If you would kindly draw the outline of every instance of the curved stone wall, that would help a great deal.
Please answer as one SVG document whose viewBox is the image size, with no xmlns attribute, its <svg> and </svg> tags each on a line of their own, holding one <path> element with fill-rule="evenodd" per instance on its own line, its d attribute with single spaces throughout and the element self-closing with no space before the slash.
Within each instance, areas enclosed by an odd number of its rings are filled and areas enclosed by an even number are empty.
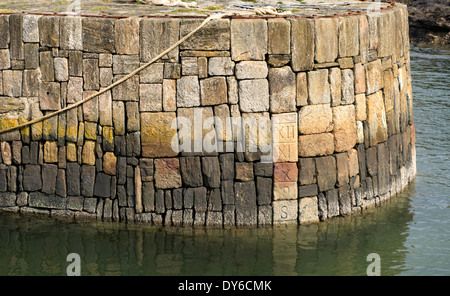
<svg viewBox="0 0 450 296">
<path fill-rule="evenodd" d="M 252 17 L 231 17 L 213 21 L 199 32 L 144 71 L 80 107 L 27 127 L 1 135 L 0 194 L 0 210 L 49 215 L 57 217 L 111 221 L 137 221 L 159 225 L 208 226 L 249 226 L 291 222 L 308 223 L 360 211 L 400 192 L 415 175 L 415 135 L 413 122 L 407 14 L 406 6 L 398 4 L 376 12 L 342 16 Z M 0 128 L 4 129 L 49 113 L 74 103 L 109 85 L 151 59 L 199 25 L 202 19 L 151 17 L 128 18 L 22 14 L 0 15 Z"/>
</svg>

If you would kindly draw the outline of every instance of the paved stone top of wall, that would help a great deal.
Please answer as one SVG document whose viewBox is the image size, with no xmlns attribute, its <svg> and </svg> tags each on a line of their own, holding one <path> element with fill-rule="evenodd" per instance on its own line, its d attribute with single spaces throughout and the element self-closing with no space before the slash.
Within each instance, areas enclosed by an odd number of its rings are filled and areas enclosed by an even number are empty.
<svg viewBox="0 0 450 296">
<path fill-rule="evenodd" d="M 1 135 L 0 182 L 0 210 L 49 215 L 57 217 L 153 223 L 158 225 L 211 226 L 221 227 L 267 225 L 278 223 L 309 223 L 362 210 L 400 192 L 415 175 L 415 150 L 406 6 L 398 5 L 393 8 L 372 13 L 342 17 L 300 18 L 225 19 L 214 21 L 145 70 L 113 89 L 70 111 L 24 128 Z M 151 59 L 199 25 L 201 20 L 194 18 L 107 18 L 51 15 L 11 14 L 0 17 L 0 129 L 8 128 L 71 105 L 116 81 Z"/>
</svg>

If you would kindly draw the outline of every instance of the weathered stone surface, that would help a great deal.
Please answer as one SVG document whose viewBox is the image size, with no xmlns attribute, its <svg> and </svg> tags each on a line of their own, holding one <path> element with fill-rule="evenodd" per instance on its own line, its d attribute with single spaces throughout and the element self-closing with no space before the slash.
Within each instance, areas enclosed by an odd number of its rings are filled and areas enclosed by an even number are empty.
<svg viewBox="0 0 450 296">
<path fill-rule="evenodd" d="M 139 106 L 138 102 L 127 102 L 125 103 L 126 109 L 127 125 L 126 129 L 128 133 L 131 132 L 136 132 L 140 130 L 140 119 Z"/>
<path fill-rule="evenodd" d="M 355 56 L 359 54 L 359 29 L 358 25 L 359 21 L 359 17 L 345 17 L 339 19 L 339 56 L 342 57 Z"/>
<path fill-rule="evenodd" d="M 184 76 L 177 81 L 177 107 L 187 107 L 200 106 L 200 90 L 198 78 L 197 76 Z"/>
<path fill-rule="evenodd" d="M 136 55 L 113 55 L 113 65 L 112 63 L 113 74 L 128 74 L 139 67 L 140 66 L 139 61 L 139 57 Z"/>
<path fill-rule="evenodd" d="M 252 80 L 245 80 L 239 81 L 238 87 L 239 93 L 239 98 L 240 110 L 243 112 L 263 112 L 269 110 L 269 82 L 265 79 L 256 79 Z"/>
<path fill-rule="evenodd" d="M 3 93 L 5 96 L 16 97 L 20 97 L 22 94 L 22 82 L 23 78 L 22 71 L 14 70 L 6 70 L 4 71 L 3 72 Z"/>
<path fill-rule="evenodd" d="M 336 159 L 337 175 L 337 187 L 341 187 L 349 183 L 349 171 L 347 153 L 339 153 L 335 155 Z"/>
<path fill-rule="evenodd" d="M 55 47 L 59 47 L 60 41 L 59 43 L 60 37 L 60 24 L 59 26 L 60 17 L 48 16 L 44 16 L 39 18 L 38 22 L 39 26 L 39 38 L 41 46 Z"/>
<path fill-rule="evenodd" d="M 59 209 L 65 209 L 66 205 L 66 199 L 53 195 L 49 195 L 38 192 L 31 192 L 29 195 L 29 206 L 32 207 L 38 208 Z"/>
<path fill-rule="evenodd" d="M 229 105 L 225 104 L 214 106 L 214 114 L 215 118 L 214 122 L 218 141 L 230 143 L 232 146 L 231 142 L 233 139 L 233 130 L 232 121 L 230 115 Z M 226 150 L 226 146 L 224 149 Z"/>
<path fill-rule="evenodd" d="M 365 94 L 359 94 L 355 96 L 355 117 L 357 121 L 362 121 L 366 120 L 367 116 L 366 109 L 366 98 Z"/>
<path fill-rule="evenodd" d="M 336 181 L 336 164 L 334 156 L 326 156 L 324 157 L 319 157 L 315 159 L 317 172 L 317 183 L 319 187 L 319 191 L 323 192 L 334 188 Z"/>
<path fill-rule="evenodd" d="M 268 19 L 267 26 L 268 24 L 268 54 L 290 54 L 290 37 L 291 39 L 290 32 L 291 26 L 290 22 L 285 19 L 281 18 L 275 19 Z"/>
<path fill-rule="evenodd" d="M 286 223 L 293 223 L 297 222 L 298 216 L 298 201 L 296 200 L 278 200 L 273 202 L 273 223 L 275 224 Z"/>
<path fill-rule="evenodd" d="M 42 188 L 41 167 L 42 166 L 36 165 L 26 165 L 23 174 L 23 184 L 24 190 L 29 191 L 36 191 L 41 189 Z"/>
<path fill-rule="evenodd" d="M 201 105 L 204 106 L 213 105 L 217 105 L 227 103 L 227 86 L 225 77 L 213 77 L 200 80 Z"/>
<path fill-rule="evenodd" d="M 173 188 L 177 188 L 181 187 L 182 183 L 180 172 L 180 166 L 178 158 L 163 158 L 154 160 L 155 174 L 154 172 L 155 186 L 158 188 L 164 189 Z"/>
<path fill-rule="evenodd" d="M 203 185 L 203 181 L 200 157 L 181 157 L 180 162 L 181 174 L 184 186 L 194 187 L 198 187 Z"/>
<path fill-rule="evenodd" d="M 82 18 L 82 30 L 83 50 L 87 52 L 105 53 L 103 52 L 115 53 L 115 44 L 114 23 L 114 19 L 100 18 Z"/>
<path fill-rule="evenodd" d="M 299 156 L 304 157 L 308 157 L 326 155 L 332 154 L 334 150 L 334 135 L 331 133 L 322 133 L 320 134 L 304 135 L 300 135 L 298 139 L 298 152 Z"/>
<path fill-rule="evenodd" d="M 194 196 L 193 205 L 196 212 L 205 213 L 207 210 L 207 189 L 204 187 L 198 187 L 193 189 Z"/>
<path fill-rule="evenodd" d="M 123 102 L 113 101 L 112 104 L 112 118 L 114 127 L 114 131 L 115 135 L 124 135 L 125 133 L 125 106 Z M 141 121 L 141 126 L 143 126 L 143 121 L 142 123 Z M 141 120 L 142 121 L 142 117 Z"/>
<path fill-rule="evenodd" d="M 162 85 L 162 105 L 163 111 L 176 111 L 176 95 L 177 91 L 176 88 L 176 80 L 168 79 L 164 79 Z M 142 96 L 141 99 L 142 101 Z"/>
<path fill-rule="evenodd" d="M 64 169 L 58 169 L 56 180 L 55 192 L 57 196 L 64 197 L 64 199 L 67 195 L 66 176 L 66 170 Z"/>
<path fill-rule="evenodd" d="M 320 133 L 329 132 L 333 129 L 332 112 L 332 108 L 327 104 L 321 104 L 319 105 L 315 105 L 303 106 L 298 113 L 298 130 L 300 134 L 313 134 Z"/>
<path fill-rule="evenodd" d="M 319 221 L 318 204 L 318 200 L 316 196 L 312 197 L 305 197 L 300 199 L 298 204 L 299 214 L 299 223 L 302 224 L 312 223 L 317 222 Z"/>
<path fill-rule="evenodd" d="M 338 55 L 338 30 L 339 24 L 338 19 L 334 18 L 317 18 L 315 21 L 315 61 L 319 63 L 334 62 Z"/>
<path fill-rule="evenodd" d="M 178 147 L 172 147 L 172 139 L 175 134 L 176 136 L 176 129 L 171 128 L 173 120 L 175 120 L 176 116 L 175 112 L 162 112 L 158 113 L 141 113 L 141 134 L 142 152 L 142 156 L 147 157 L 165 157 L 176 156 L 178 153 Z"/>
<path fill-rule="evenodd" d="M 103 170 L 106 174 L 114 176 L 116 175 L 116 173 L 117 157 L 111 152 L 106 152 L 103 156 L 103 163 L 102 161 L 103 166 Z"/>
<path fill-rule="evenodd" d="M 39 32 L 38 21 L 41 16 L 35 15 L 24 15 L 23 18 L 23 30 L 22 35 L 24 43 L 25 42 L 31 42 L 35 43 L 39 42 Z"/>
<path fill-rule="evenodd" d="M 68 82 L 67 89 L 67 103 L 74 103 L 81 100 L 83 96 L 83 79 L 80 77 L 70 77 Z"/>
<path fill-rule="evenodd" d="M 298 143 L 297 139 L 298 131 L 297 113 L 283 113 L 281 114 L 276 114 L 272 115 L 272 126 L 273 130 L 272 132 L 273 152 L 272 150 L 273 157 L 273 161 L 278 162 L 296 162 L 298 158 Z M 270 139 L 265 140 L 263 138 L 263 143 L 270 144 Z"/>
<path fill-rule="evenodd" d="M 231 22 L 231 53 L 233 61 L 252 60 L 264 60 L 265 55 L 267 52 L 267 40 L 268 36 L 266 20 L 259 19 L 257 20 L 243 20 L 233 19 Z"/>
<path fill-rule="evenodd" d="M 273 181 L 274 179 L 273 192 L 273 200 L 280 200 L 297 199 L 298 195 L 297 185 L 298 173 L 297 163 L 274 163 L 274 174 Z"/>
<path fill-rule="evenodd" d="M 331 97 L 331 106 L 336 106 L 340 105 L 341 101 L 341 70 L 337 67 L 329 68 L 330 93 Z"/>
<path fill-rule="evenodd" d="M 43 110 L 58 110 L 61 108 L 60 101 L 60 84 L 55 82 L 40 82 L 39 85 L 39 93 L 40 109 Z"/>
<path fill-rule="evenodd" d="M 72 16 L 70 17 L 64 17 L 60 18 L 60 48 L 70 50 L 83 50 L 82 29 L 82 18 L 79 16 Z"/>
<path fill-rule="evenodd" d="M 266 78 L 268 74 L 268 70 L 267 63 L 264 61 L 243 61 L 236 64 L 235 73 L 235 77 L 240 80 L 245 79 L 261 79 Z"/>
<path fill-rule="evenodd" d="M 177 111 L 177 116 L 179 132 L 178 134 L 180 145 L 179 150 L 184 153 L 193 153 L 200 154 L 217 153 L 217 141 L 213 123 L 213 109 L 210 107 L 203 107 L 201 108 L 179 108 Z"/>
<path fill-rule="evenodd" d="M 16 206 L 16 197 L 15 193 L 9 192 L 1 192 L 0 195 L 0 208 L 3 207 L 12 207 Z"/>
<path fill-rule="evenodd" d="M 69 74 L 70 76 L 74 76 L 81 77 L 82 75 L 82 70 L 83 62 L 82 64 L 83 56 L 83 55 L 81 51 L 69 51 Z"/>
<path fill-rule="evenodd" d="M 83 70 L 84 90 L 98 90 L 100 85 L 99 78 L 99 74 L 98 59 L 83 59 Z"/>
<path fill-rule="evenodd" d="M 0 33 L 0 48 L 8 48 L 9 46 L 8 47 L 10 40 L 10 35 L 9 16 L 7 15 L 3 15 L 1 16 L 0 17 L 0 27 L 4 28 Z"/>
<path fill-rule="evenodd" d="M 141 154 L 141 133 L 139 132 L 135 132 L 131 133 L 127 133 L 126 138 L 126 155 L 130 157 L 131 156 L 140 156 Z"/>
<path fill-rule="evenodd" d="M 95 165 L 95 141 L 87 140 L 84 144 L 82 154 L 82 162 L 85 164 L 91 165 Z"/>
<path fill-rule="evenodd" d="M 366 89 L 365 78 L 365 69 L 363 65 L 361 64 L 355 64 L 354 71 L 355 89 L 355 93 L 357 94 L 364 93 Z"/>
<path fill-rule="evenodd" d="M 96 176 L 95 180 L 94 189 L 94 196 L 96 196 L 104 198 L 109 198 L 111 195 L 111 184 L 110 186 L 111 180 L 111 176 L 108 175 L 103 173 L 98 173 Z"/>
<path fill-rule="evenodd" d="M 58 161 L 58 150 L 57 141 L 46 141 L 44 145 L 44 161 L 47 163 L 57 163 Z"/>
<path fill-rule="evenodd" d="M 236 162 L 235 165 L 235 177 L 237 180 L 244 181 L 249 181 L 254 179 L 253 169 L 253 165 L 252 163 L 242 162 Z"/>
<path fill-rule="evenodd" d="M 355 109 L 354 105 L 347 105 L 341 106 L 333 107 L 333 121 L 334 127 L 333 131 L 335 144 L 335 151 L 340 152 L 347 151 L 354 147 L 356 143 L 356 128 L 355 113 Z"/>
<path fill-rule="evenodd" d="M 292 49 L 292 67 L 295 72 L 299 71 L 312 70 L 314 65 L 314 42 L 315 44 L 314 35 L 314 21 L 310 20 L 302 19 L 291 19 L 292 33 L 292 39 L 291 43 Z"/>
<path fill-rule="evenodd" d="M 387 133 L 387 128 L 385 107 L 383 103 L 382 92 L 380 91 L 367 97 L 367 119 L 369 130 L 369 141 L 371 146 L 378 144 L 378 143 L 386 141 L 388 136 Z"/>
<path fill-rule="evenodd" d="M 305 72 L 300 72 L 297 74 L 296 83 L 296 102 L 297 106 L 304 106 L 308 104 L 308 87 L 307 76 Z"/>
<path fill-rule="evenodd" d="M 96 173 L 95 166 L 91 165 L 82 165 L 81 168 L 80 183 L 81 195 L 84 197 L 93 197 L 94 193 L 95 177 Z"/>
<path fill-rule="evenodd" d="M 326 69 L 317 70 L 308 72 L 308 89 L 309 95 L 308 100 L 309 104 L 313 105 L 318 104 L 326 104 L 330 103 L 330 88 L 328 80 L 328 70 Z"/>
<path fill-rule="evenodd" d="M 382 73 L 381 59 L 377 59 L 377 60 L 371 62 L 367 64 L 366 64 L 365 68 L 366 86 L 366 90 L 367 94 L 371 94 L 381 89 L 383 85 L 382 84 L 383 80 Z"/>
<path fill-rule="evenodd" d="M 152 59 L 168 48 L 173 44 L 179 40 L 179 20 L 172 18 L 150 18 L 140 20 L 140 53 L 141 61 L 146 62 Z M 178 46 L 162 58 L 164 60 L 168 60 L 171 62 L 178 62 L 178 55 L 179 51 Z"/>
<path fill-rule="evenodd" d="M 232 75 L 234 74 L 234 70 L 235 64 L 230 57 L 212 57 L 209 59 L 208 66 L 208 74 L 211 76 L 223 75 L 226 76 Z"/>
<path fill-rule="evenodd" d="M 267 59 L 267 62 L 270 66 L 275 67 L 281 67 L 287 65 L 291 60 L 291 55 L 269 55 Z"/>
<path fill-rule="evenodd" d="M 270 101 L 270 109 L 271 113 L 284 113 L 289 112 L 296 111 L 296 78 L 294 73 L 289 66 L 286 66 L 281 68 L 271 68 L 269 71 L 269 79 Z"/>
<path fill-rule="evenodd" d="M 138 101 L 139 97 L 139 82 L 138 84 L 139 77 L 137 76 L 133 76 L 133 77 L 120 84 L 112 89 L 112 92 L 113 100 L 132 101 Z M 115 75 L 113 80 L 115 82 L 122 78 L 123 78 L 124 75 Z"/>
<path fill-rule="evenodd" d="M 193 35 L 188 39 L 180 45 L 180 49 L 201 50 L 230 50 L 230 21 L 226 19 L 221 19 L 209 23 L 199 31 Z M 185 36 L 201 24 L 202 20 L 187 19 L 189 20 L 183 20 L 180 25 L 180 38 Z"/>
<path fill-rule="evenodd" d="M 37 43 L 27 43 L 25 44 L 24 45 L 24 61 L 25 65 L 24 65 L 26 69 L 36 69 L 39 65 L 39 53 L 38 48 L 39 50 L 39 44 Z M 2 64 L 2 62 L 0 62 L 0 67 Z M 1 57 L 1 52 L 0 55 Z"/>
<path fill-rule="evenodd" d="M 1 50 L 0 51 L 0 68 L 1 70 L 8 69 L 11 67 L 10 54 L 10 53 L 9 49 L 3 49 Z"/>
<path fill-rule="evenodd" d="M 164 63 L 153 63 L 139 73 L 139 82 L 142 83 L 161 83 L 163 82 L 164 74 Z M 141 66 L 143 65 L 142 63 Z"/>
<path fill-rule="evenodd" d="M 177 63 L 166 63 L 168 62 L 164 63 L 164 69 L 163 78 L 166 79 L 177 79 L 181 78 L 181 64 Z"/>
<path fill-rule="evenodd" d="M 114 24 L 115 26 L 115 42 L 116 52 L 119 54 L 139 54 L 139 20 L 134 18 L 126 18 L 124 19 L 116 20 Z"/>
<path fill-rule="evenodd" d="M 11 53 L 11 60 L 24 60 L 23 39 L 23 21 L 22 14 L 10 14 L 9 17 L 9 46 Z"/>
<path fill-rule="evenodd" d="M 247 182 L 235 182 L 234 186 L 235 192 L 235 200 L 236 226 L 240 226 L 257 225 L 257 215 L 256 192 L 255 185 L 254 181 L 249 181 Z"/>
<path fill-rule="evenodd" d="M 299 170 L 299 178 L 298 180 L 300 185 L 307 185 L 311 184 L 316 183 L 316 168 L 314 158 L 301 158 L 298 160 Z"/>
<path fill-rule="evenodd" d="M 354 102 L 355 98 L 354 93 L 355 93 L 354 86 L 354 77 L 353 70 L 349 69 L 345 69 L 341 71 L 342 75 L 341 85 L 342 93 L 341 104 L 344 105 L 351 104 Z"/>
<path fill-rule="evenodd" d="M 272 191 L 273 193 L 272 182 L 273 184 L 272 178 L 257 177 L 256 179 L 257 193 L 257 199 L 258 205 L 269 205 L 272 201 Z"/>
</svg>

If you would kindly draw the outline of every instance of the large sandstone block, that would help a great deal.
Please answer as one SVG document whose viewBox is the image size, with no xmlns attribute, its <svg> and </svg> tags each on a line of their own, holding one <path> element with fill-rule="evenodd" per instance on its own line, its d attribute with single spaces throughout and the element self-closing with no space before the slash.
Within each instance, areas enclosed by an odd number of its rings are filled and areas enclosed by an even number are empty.
<svg viewBox="0 0 450 296">
<path fill-rule="evenodd" d="M 197 76 L 183 76 L 181 79 L 177 80 L 177 107 L 189 107 L 200 106 L 200 90 L 198 78 Z"/>
<path fill-rule="evenodd" d="M 225 77 L 213 77 L 200 80 L 201 105 L 204 106 L 213 105 L 217 105 L 227 103 L 227 85 Z"/>
<path fill-rule="evenodd" d="M 60 41 L 59 43 L 60 37 L 60 27 L 59 22 L 61 18 L 54 16 L 44 16 L 39 18 L 38 22 L 39 26 L 39 37 L 41 46 L 55 47 L 59 47 Z"/>
<path fill-rule="evenodd" d="M 383 81 L 382 70 L 381 61 L 382 60 L 378 59 L 376 60 L 371 62 L 367 64 L 365 68 L 366 86 L 366 90 L 367 94 L 371 94 L 378 91 L 379 90 L 383 87 Z"/>
<path fill-rule="evenodd" d="M 253 80 L 245 80 L 239 81 L 238 85 L 239 99 L 240 110 L 243 112 L 263 112 L 269 110 L 269 82 L 265 79 L 255 79 Z"/>
<path fill-rule="evenodd" d="M 140 84 L 139 89 L 140 98 L 140 102 L 139 106 L 140 112 L 155 111 L 162 111 L 163 107 L 163 103 L 162 98 L 163 94 L 163 86 L 160 84 Z"/>
<path fill-rule="evenodd" d="M 256 190 L 254 181 L 250 181 L 246 182 L 234 182 L 235 199 L 235 203 L 236 225 L 241 226 L 257 225 L 257 211 L 256 194 Z"/>
<path fill-rule="evenodd" d="M 252 60 L 264 60 L 267 49 L 267 40 L 268 36 L 266 20 L 260 19 L 257 20 L 253 19 L 246 20 L 236 19 L 231 20 L 231 53 L 233 61 Z"/>
<path fill-rule="evenodd" d="M 347 151 L 354 147 L 356 143 L 356 130 L 355 109 L 354 105 L 345 105 L 341 106 L 333 107 L 333 123 L 334 127 L 333 130 L 335 145 L 335 152 L 342 152 Z"/>
<path fill-rule="evenodd" d="M 270 109 L 271 113 L 283 113 L 296 111 L 296 78 L 294 73 L 289 66 L 287 66 L 280 68 L 271 68 L 269 71 L 269 81 L 270 103 Z"/>
<path fill-rule="evenodd" d="M 83 50 L 83 42 L 82 38 L 83 34 L 82 27 L 82 18 L 79 16 L 72 16 L 70 17 L 64 17 L 60 18 L 60 48 L 70 50 Z"/>
<path fill-rule="evenodd" d="M 387 140 L 387 128 L 385 107 L 383 101 L 383 96 L 381 91 L 378 92 L 367 97 L 367 120 L 369 128 L 369 141 L 371 146 L 378 144 Z"/>
<path fill-rule="evenodd" d="M 326 156 L 322 157 L 315 158 L 317 173 L 317 181 L 319 188 L 320 192 L 329 190 L 334 188 L 336 181 L 336 162 L 334 156 Z"/>
<path fill-rule="evenodd" d="M 37 15 L 24 15 L 23 18 L 23 31 L 22 33 L 23 41 L 29 43 L 38 43 L 39 41 L 39 30 L 38 21 L 41 16 Z"/>
<path fill-rule="evenodd" d="M 308 89 L 309 95 L 308 100 L 309 104 L 313 105 L 318 104 L 330 104 L 330 89 L 328 77 L 328 70 L 326 69 L 317 70 L 308 72 Z"/>
<path fill-rule="evenodd" d="M 41 82 L 39 85 L 39 93 L 40 109 L 43 110 L 58 110 L 61 108 L 60 101 L 60 84 L 55 82 Z"/>
<path fill-rule="evenodd" d="M 181 187 L 182 183 L 180 169 L 179 159 L 175 158 L 161 158 L 159 159 L 155 159 L 154 162 L 155 171 L 154 175 L 155 183 L 156 188 L 164 189 L 173 188 L 177 188 Z"/>
<path fill-rule="evenodd" d="M 312 70 L 314 65 L 314 25 L 314 21 L 305 19 L 292 19 L 291 21 L 292 31 L 291 35 L 292 41 L 291 40 L 292 52 L 292 67 L 295 72 L 299 71 Z"/>
<path fill-rule="evenodd" d="M 170 157 L 178 155 L 178 145 L 172 146 L 173 137 L 175 137 L 177 132 L 176 127 L 176 112 L 167 112 L 149 113 L 145 112 L 141 114 L 141 133 L 142 155 L 144 157 Z"/>
<path fill-rule="evenodd" d="M 201 50 L 230 50 L 230 21 L 227 19 L 219 19 L 221 20 L 216 20 L 209 23 L 204 27 L 180 45 L 180 49 Z M 189 20 L 183 20 L 180 25 L 180 37 L 181 39 L 201 24 L 202 20 L 197 20 L 191 19 Z"/>
<path fill-rule="evenodd" d="M 286 54 L 290 54 L 290 40 L 291 36 L 290 32 L 291 28 L 291 25 L 289 21 L 283 18 L 278 18 L 274 19 L 268 19 L 268 54 L 278 54 L 282 55 Z"/>
<path fill-rule="evenodd" d="M 83 50 L 88 52 L 105 53 L 105 52 L 116 53 L 115 44 L 114 19 L 105 18 L 82 18 L 82 32 Z"/>
<path fill-rule="evenodd" d="M 171 18 L 163 19 L 165 18 L 150 18 L 148 19 L 142 19 L 140 23 L 140 57 L 142 62 L 147 62 L 154 58 L 173 44 L 179 40 L 179 20 Z M 167 60 L 171 62 L 178 62 L 179 58 L 178 59 L 179 48 L 177 47 L 161 58 L 163 60 Z"/>
<path fill-rule="evenodd" d="M 273 200 L 286 200 L 297 199 L 298 195 L 297 181 L 298 177 L 298 172 L 297 163 L 274 163 L 273 180 L 274 180 L 273 189 Z"/>
<path fill-rule="evenodd" d="M 260 79 L 267 78 L 268 73 L 268 69 L 267 64 L 265 61 L 243 61 L 236 64 L 236 72 L 235 74 L 236 78 L 241 80 L 244 79 Z"/>
<path fill-rule="evenodd" d="M 310 223 L 319 222 L 318 204 L 318 200 L 316 196 L 312 197 L 305 197 L 300 199 L 299 202 L 298 206 L 299 212 L 299 223 L 302 224 L 306 224 Z"/>
<path fill-rule="evenodd" d="M 322 134 L 300 135 L 298 138 L 298 155 L 302 157 L 311 157 L 315 156 L 328 155 L 333 153 L 334 149 L 334 135 L 331 133 L 320 133 Z"/>
<path fill-rule="evenodd" d="M 272 117 L 272 124 L 273 128 L 272 135 L 273 149 L 273 161 L 278 162 L 297 162 L 298 158 L 298 139 L 297 141 L 298 130 L 297 113 L 283 113 L 281 114 L 274 114 Z"/>
<path fill-rule="evenodd" d="M 134 18 L 126 18 L 124 19 L 120 19 L 115 21 L 115 38 L 116 52 L 119 54 L 139 54 L 139 20 Z"/>
<path fill-rule="evenodd" d="M 339 24 L 338 19 L 334 18 L 316 18 L 315 21 L 315 62 L 320 63 L 334 62 L 338 56 L 338 30 Z"/>
<path fill-rule="evenodd" d="M 297 222 L 298 216 L 298 200 L 277 200 L 273 202 L 273 224 L 288 223 L 293 223 Z"/>
<path fill-rule="evenodd" d="M 0 48 L 4 49 L 9 48 L 10 36 L 9 17 L 9 15 L 1 15 L 0 18 L 0 27 L 4 29 L 0 31 Z"/>
<path fill-rule="evenodd" d="M 358 28 L 359 21 L 359 17 L 346 17 L 340 18 L 339 25 L 339 56 L 344 57 L 355 56 L 359 54 L 359 26 Z"/>
<path fill-rule="evenodd" d="M 298 130 L 300 134 L 313 134 L 329 132 L 333 129 L 332 113 L 332 109 L 329 104 L 322 104 L 316 105 L 303 106 L 298 113 Z"/>
</svg>

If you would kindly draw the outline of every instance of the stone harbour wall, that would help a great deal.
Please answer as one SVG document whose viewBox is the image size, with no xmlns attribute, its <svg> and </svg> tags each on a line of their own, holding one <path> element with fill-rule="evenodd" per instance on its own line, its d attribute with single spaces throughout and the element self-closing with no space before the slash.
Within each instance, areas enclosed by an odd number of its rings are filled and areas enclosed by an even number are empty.
<svg viewBox="0 0 450 296">
<path fill-rule="evenodd" d="M 393 8 L 374 13 L 333 17 L 252 17 L 232 17 L 214 21 L 155 63 L 122 84 L 78 107 L 33 125 L 1 135 L 0 182 L 0 210 L 51 216 L 79 220 L 84 219 L 149 223 L 157 225 L 226 227 L 268 225 L 279 223 L 309 223 L 361 211 L 399 193 L 415 176 L 415 131 L 413 121 L 407 14 L 406 6 L 398 4 Z M 196 18 L 132 17 L 126 18 L 23 14 L 0 15 L 0 130 L 37 118 L 75 103 L 116 81 L 151 59 L 199 25 L 203 19 Z"/>
</svg>

